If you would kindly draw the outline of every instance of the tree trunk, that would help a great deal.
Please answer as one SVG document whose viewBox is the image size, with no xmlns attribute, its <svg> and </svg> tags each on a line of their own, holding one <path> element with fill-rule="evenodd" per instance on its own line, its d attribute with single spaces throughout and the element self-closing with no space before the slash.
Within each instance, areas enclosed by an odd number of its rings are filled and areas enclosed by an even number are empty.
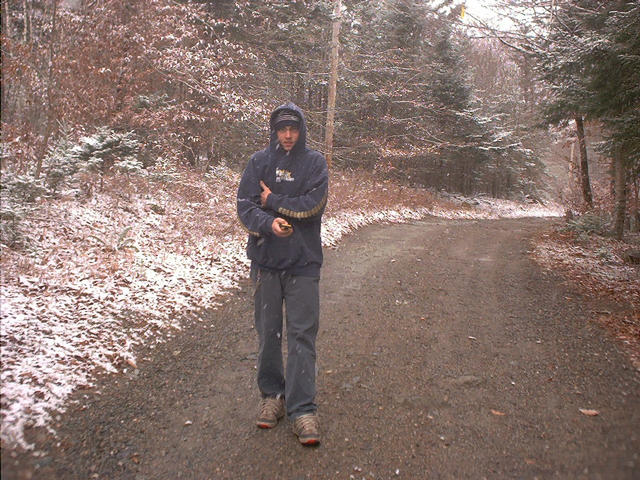
<svg viewBox="0 0 640 480">
<path fill-rule="evenodd" d="M 2 32 L 6 38 L 11 38 L 11 33 L 10 29 L 11 27 L 11 23 L 9 17 L 8 0 L 2 0 L 2 6 L 1 4 L 2 12 Z"/>
<path fill-rule="evenodd" d="M 639 193 L 640 187 L 637 175 L 633 175 L 633 181 L 634 197 L 632 211 L 632 217 L 634 220 L 632 229 L 631 229 L 634 233 L 640 231 L 640 216 Z"/>
<path fill-rule="evenodd" d="M 23 39 L 25 43 L 29 43 L 31 40 L 31 33 L 32 28 L 31 19 L 31 10 L 29 5 L 28 0 L 23 0 L 23 13 L 24 17 L 23 21 L 24 25 L 23 34 Z"/>
<path fill-rule="evenodd" d="M 2 33 L 4 38 L 11 39 L 12 34 L 11 29 L 11 20 L 9 16 L 8 0 L 2 0 L 1 8 L 2 22 Z M 0 106 L 0 110 L 3 114 L 3 120 L 7 122 L 6 115 L 7 100 L 8 98 L 7 85 L 6 81 L 5 68 L 0 68 L 1 79 Z M 5 45 L 2 45 L 1 54 L 1 64 L 6 66 L 5 59 Z"/>
<path fill-rule="evenodd" d="M 331 167 L 332 159 L 334 125 L 336 94 L 338 70 L 339 40 L 339 36 L 341 17 L 341 0 L 335 0 L 332 31 L 331 50 L 331 69 L 329 81 L 329 86 L 327 106 L 327 116 L 325 138 L 325 153 L 328 166 Z"/>
<path fill-rule="evenodd" d="M 587 153 L 585 138 L 583 116 L 575 116 L 576 130 L 578 140 L 580 155 L 580 172 L 582 192 L 583 198 L 589 209 L 593 207 L 593 202 L 589 176 Z"/>
<path fill-rule="evenodd" d="M 35 174 L 36 179 L 40 177 L 43 161 L 46 154 L 48 143 L 52 133 L 54 122 L 54 103 L 53 99 L 54 91 L 54 68 L 55 52 L 56 30 L 57 8 L 57 0 L 52 0 L 52 28 L 49 49 L 49 60 L 47 86 L 47 96 L 45 133 L 42 145 L 38 153 Z"/>
<path fill-rule="evenodd" d="M 616 240 L 622 240 L 624 231 L 626 208 L 626 198 L 627 194 L 626 185 L 626 171 L 623 154 L 620 148 L 617 147 L 614 160 L 615 173 L 615 221 L 614 232 Z"/>
</svg>

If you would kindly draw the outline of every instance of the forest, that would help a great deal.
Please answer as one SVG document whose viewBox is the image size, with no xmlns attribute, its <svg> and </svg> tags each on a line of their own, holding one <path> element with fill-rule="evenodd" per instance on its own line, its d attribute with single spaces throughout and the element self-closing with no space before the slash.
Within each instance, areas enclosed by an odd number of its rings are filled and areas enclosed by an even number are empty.
<svg viewBox="0 0 640 480">
<path fill-rule="evenodd" d="M 638 267 L 622 260 L 623 250 L 638 242 L 640 171 L 640 4 L 635 0 L 495 0 L 492 21 L 479 16 L 461 0 L 1 0 L 2 14 L 0 235 L 2 304 L 2 439 L 28 448 L 32 441 L 23 432 L 47 425 L 75 388 L 92 385 L 95 370 L 111 373 L 138 369 L 137 349 L 180 329 L 181 322 L 197 321 L 202 310 L 218 306 L 222 295 L 246 278 L 245 233 L 235 217 L 236 188 L 250 154 L 267 145 L 269 112 L 289 100 L 304 110 L 308 125 L 307 146 L 324 153 L 330 165 L 330 195 L 323 225 L 323 245 L 334 247 L 343 236 L 368 223 L 412 221 L 429 215 L 452 219 L 497 219 L 507 208 L 512 216 L 564 216 L 567 224 L 536 251 L 544 261 L 580 257 L 561 266 L 581 286 L 609 294 L 627 309 L 621 315 L 619 336 L 640 353 Z"/>
<path fill-rule="evenodd" d="M 74 187 L 83 195 L 112 174 L 132 175 L 168 166 L 205 173 L 219 163 L 238 169 L 264 141 L 266 115 L 275 106 L 291 99 L 308 113 L 311 146 L 325 153 L 332 24 L 339 22 L 339 60 L 335 106 L 335 141 L 331 152 L 332 168 L 370 171 L 381 177 L 440 191 L 537 201 L 547 199 L 544 161 L 554 134 L 575 144 L 576 180 L 582 194 L 571 207 L 581 212 L 594 209 L 610 214 L 613 230 L 619 239 L 625 226 L 637 225 L 638 208 L 640 64 L 639 5 L 635 2 L 521 0 L 504 3 L 501 15 L 510 22 L 503 30 L 463 15 L 461 1 L 344 1 L 336 14 L 334 1 L 157 1 L 131 2 L 118 0 L 2 1 L 2 245 L 18 244 L 16 226 L 30 200 Z M 606 164 L 610 179 L 603 191 L 593 193 L 588 169 L 587 150 L 596 150 Z M 585 124 L 597 129 L 597 135 L 585 137 Z"/>
</svg>

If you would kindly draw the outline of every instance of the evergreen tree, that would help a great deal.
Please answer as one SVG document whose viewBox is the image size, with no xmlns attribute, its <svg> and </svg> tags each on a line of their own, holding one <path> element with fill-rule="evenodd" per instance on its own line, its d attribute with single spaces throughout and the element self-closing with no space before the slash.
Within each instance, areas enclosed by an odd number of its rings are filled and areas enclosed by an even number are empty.
<svg viewBox="0 0 640 480">
<path fill-rule="evenodd" d="M 570 2 L 558 5 L 554 13 L 544 48 L 537 50 L 538 67 L 542 79 L 549 84 L 552 93 L 543 107 L 544 119 L 550 123 L 559 123 L 574 120 L 580 156 L 580 174 L 582 191 L 584 202 L 590 209 L 593 205 L 584 128 L 584 121 L 588 106 L 589 92 L 584 82 L 587 67 L 579 53 L 581 47 L 589 37 L 590 12 L 596 2 L 589 0 L 579 2 L 581 8 L 577 9 Z"/>
<path fill-rule="evenodd" d="M 551 83 L 553 96 L 546 109 L 547 119 L 556 120 L 574 117 L 579 120 L 583 116 L 589 119 L 599 120 L 606 129 L 608 137 L 602 149 L 614 162 L 614 170 L 616 201 L 614 231 L 618 239 L 622 237 L 625 220 L 627 189 L 630 172 L 637 170 L 640 147 L 640 23 L 640 6 L 637 1 L 600 2 L 596 1 L 573 0 L 560 3 L 551 26 L 547 49 L 539 54 L 542 60 L 544 78 Z"/>
<path fill-rule="evenodd" d="M 581 58 L 587 67 L 586 85 L 591 94 L 588 103 L 588 111 L 590 115 L 601 120 L 608 132 L 608 137 L 603 149 L 614 159 L 615 175 L 615 193 L 616 197 L 614 233 L 618 239 L 622 239 L 625 221 L 628 190 L 627 186 L 631 172 L 637 172 L 640 161 L 640 6 L 637 1 L 618 1 L 608 5 L 606 9 L 594 12 L 592 16 L 592 27 L 588 40 L 581 51 Z"/>
</svg>

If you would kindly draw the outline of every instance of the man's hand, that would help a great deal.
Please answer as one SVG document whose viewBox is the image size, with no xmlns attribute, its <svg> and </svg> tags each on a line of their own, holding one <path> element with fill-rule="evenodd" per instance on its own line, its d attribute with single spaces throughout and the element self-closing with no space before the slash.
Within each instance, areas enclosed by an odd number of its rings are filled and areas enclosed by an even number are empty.
<svg viewBox="0 0 640 480">
<path fill-rule="evenodd" d="M 287 228 L 283 228 L 283 225 L 288 225 L 288 222 L 284 219 L 279 217 L 275 218 L 272 224 L 272 229 L 275 235 L 279 237 L 284 238 L 289 236 L 293 233 L 293 229 L 291 227 Z"/>
<path fill-rule="evenodd" d="M 261 196 L 261 204 L 263 207 L 266 206 L 267 198 L 272 192 L 271 191 L 267 185 L 261 180 L 260 185 L 262 189 Z"/>
</svg>

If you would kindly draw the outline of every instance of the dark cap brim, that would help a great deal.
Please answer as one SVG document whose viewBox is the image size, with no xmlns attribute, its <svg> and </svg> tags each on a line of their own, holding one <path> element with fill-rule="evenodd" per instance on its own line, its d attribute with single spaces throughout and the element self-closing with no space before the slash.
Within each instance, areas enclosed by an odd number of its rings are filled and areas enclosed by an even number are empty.
<svg viewBox="0 0 640 480">
<path fill-rule="evenodd" d="M 300 118 L 296 115 L 292 113 L 284 111 L 286 112 L 280 112 L 274 119 L 273 124 L 275 129 L 281 128 L 285 126 L 300 126 Z"/>
</svg>

